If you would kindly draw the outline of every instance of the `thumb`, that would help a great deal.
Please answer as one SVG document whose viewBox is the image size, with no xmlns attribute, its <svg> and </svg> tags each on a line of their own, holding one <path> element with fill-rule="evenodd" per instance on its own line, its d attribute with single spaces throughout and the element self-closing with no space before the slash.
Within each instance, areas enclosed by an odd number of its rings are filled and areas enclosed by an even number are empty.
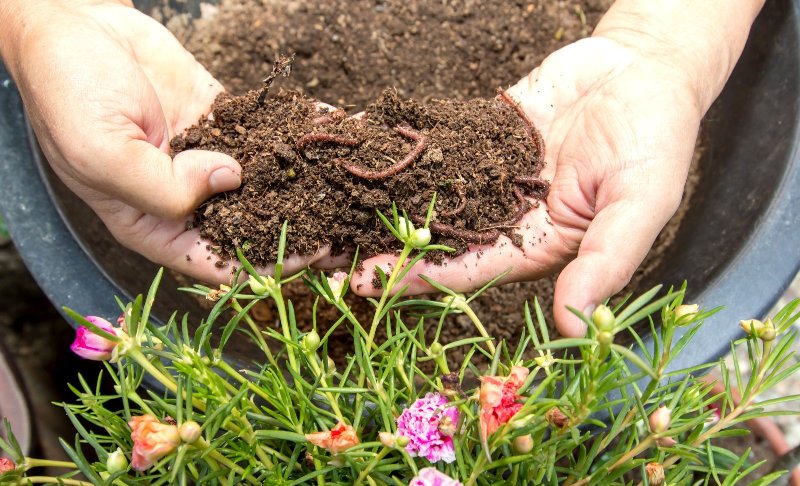
<svg viewBox="0 0 800 486">
<path fill-rule="evenodd" d="M 554 315 L 558 332 L 568 337 L 584 336 L 586 325 L 566 307 L 568 306 L 589 315 L 597 305 L 624 288 L 650 249 L 655 239 L 678 205 L 671 198 L 646 201 L 640 196 L 621 199 L 608 205 L 599 211 L 593 219 L 580 245 L 577 257 L 562 270 L 557 281 L 554 296 Z"/>
<path fill-rule="evenodd" d="M 190 150 L 177 154 L 174 159 L 146 141 L 140 140 L 131 140 L 129 149 L 124 151 L 126 161 L 109 165 L 121 168 L 113 173 L 107 173 L 100 182 L 107 192 L 145 213 L 168 219 L 179 219 L 189 214 L 208 198 L 217 193 L 237 188 L 241 183 L 241 167 L 234 159 L 225 154 L 210 151 Z"/>
</svg>

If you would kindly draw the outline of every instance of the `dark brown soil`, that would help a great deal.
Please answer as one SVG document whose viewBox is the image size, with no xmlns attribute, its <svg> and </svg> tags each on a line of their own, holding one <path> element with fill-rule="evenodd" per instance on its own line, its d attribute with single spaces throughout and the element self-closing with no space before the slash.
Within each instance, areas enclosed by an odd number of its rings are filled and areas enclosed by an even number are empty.
<svg viewBox="0 0 800 486">
<path fill-rule="evenodd" d="M 515 224 L 530 208 L 528 197 L 544 199 L 549 185 L 537 178 L 543 166 L 541 139 L 506 94 L 489 100 L 419 102 L 400 99 L 394 90 L 386 90 L 377 101 L 369 105 L 363 118 L 347 119 L 341 110 L 328 115 L 318 110 L 314 102 L 295 91 L 282 91 L 266 98 L 257 90 L 239 98 L 224 94 L 215 102 L 212 119 L 203 121 L 172 141 L 172 150 L 203 149 L 227 153 L 242 164 L 242 187 L 213 197 L 196 211 L 196 222 L 203 236 L 211 240 L 224 256 L 233 258 L 237 247 L 246 247 L 244 253 L 253 264 L 267 265 L 276 261 L 281 224 L 288 221 L 287 254 L 313 255 L 321 246 L 331 246 L 334 255 L 359 249 L 361 258 L 393 251 L 399 246 L 375 213 L 391 214 L 392 202 L 418 225 L 423 223 L 430 203 L 437 196 L 430 227 L 434 243 L 448 245 L 463 254 L 469 243 L 493 243 L 502 231 L 514 239 Z"/>
<path fill-rule="evenodd" d="M 279 52 L 297 52 L 292 76 L 280 81 L 280 86 L 301 90 L 313 98 L 359 110 L 378 97 L 385 88 L 394 87 L 400 96 L 424 101 L 434 98 L 468 99 L 477 97 L 492 98 L 496 88 L 511 85 L 539 64 L 550 53 L 589 34 L 613 0 L 564 0 L 429 2 L 338 0 L 319 2 L 308 0 L 276 1 L 222 0 L 219 7 L 202 4 L 203 18 L 193 21 L 169 8 L 162 10 L 167 25 L 188 48 L 232 93 L 240 94 L 259 86 Z M 551 315 L 554 276 L 539 281 L 510 284 L 491 289 L 472 305 L 492 335 L 513 341 L 521 330 L 523 304 L 537 296 L 547 315 Z M 698 162 L 702 151 L 697 150 L 681 208 L 662 233 L 626 292 L 639 288 L 641 281 L 656 270 L 668 249 L 690 204 L 691 195 L 699 178 Z M 442 341 L 457 339 L 473 331 L 469 322 L 463 315 L 448 323 L 442 334 Z M 296 301 L 302 299 L 303 289 L 297 289 Z"/>
</svg>

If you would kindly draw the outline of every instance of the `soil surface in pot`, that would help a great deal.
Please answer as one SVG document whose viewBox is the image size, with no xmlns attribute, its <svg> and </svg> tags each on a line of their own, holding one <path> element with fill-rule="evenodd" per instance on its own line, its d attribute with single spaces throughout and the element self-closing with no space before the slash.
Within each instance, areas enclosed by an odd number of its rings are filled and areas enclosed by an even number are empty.
<svg viewBox="0 0 800 486">
<path fill-rule="evenodd" d="M 275 82 L 277 86 L 301 91 L 311 98 L 347 107 L 350 114 L 362 110 L 388 88 L 394 88 L 399 96 L 425 102 L 435 98 L 463 99 L 495 97 L 497 88 L 514 84 L 555 50 L 588 35 L 613 0 L 582 0 L 571 2 L 552 0 L 508 2 L 503 0 L 451 2 L 356 1 L 336 0 L 321 2 L 302 0 L 265 2 L 253 0 L 222 0 L 218 6 L 202 4 L 202 18 L 194 20 L 166 6 L 156 13 L 207 69 L 235 95 L 259 88 L 279 52 L 296 52 L 292 75 Z M 472 304 L 489 331 L 495 338 L 516 341 L 522 328 L 523 303 L 537 298 L 549 316 L 556 275 L 539 281 L 510 284 L 491 289 Z M 676 233 L 698 179 L 698 149 L 680 209 L 658 239 L 627 291 L 641 291 L 641 282 L 661 264 Z M 445 326 L 441 338 L 444 342 L 474 333 L 471 322 L 459 315 Z M 292 290 L 296 313 L 301 317 L 306 291 L 299 282 Z M 370 311 L 371 305 L 352 297 L 351 305 Z M 263 307 L 264 325 L 272 325 L 272 310 Z"/>
</svg>

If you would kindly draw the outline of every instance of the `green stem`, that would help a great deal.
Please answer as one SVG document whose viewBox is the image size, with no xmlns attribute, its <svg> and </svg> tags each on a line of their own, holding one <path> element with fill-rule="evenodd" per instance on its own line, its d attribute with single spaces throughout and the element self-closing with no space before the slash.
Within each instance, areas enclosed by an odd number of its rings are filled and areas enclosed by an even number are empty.
<svg viewBox="0 0 800 486">
<path fill-rule="evenodd" d="M 141 348 L 137 346 L 133 346 L 126 352 L 126 356 L 138 363 L 142 368 L 160 383 L 173 393 L 177 395 L 178 389 L 176 382 L 170 377 L 164 374 L 148 360 L 146 356 L 141 352 Z M 201 400 L 193 398 L 192 401 L 194 407 L 201 411 L 205 411 L 205 405 Z"/>
<path fill-rule="evenodd" d="M 277 363 L 267 343 L 263 336 L 263 333 L 247 312 L 244 316 L 245 321 L 248 325 L 256 338 L 260 347 L 271 364 L 277 369 L 278 367 Z M 232 299 L 230 304 L 237 313 L 242 312 L 243 308 L 236 300 Z"/>
<path fill-rule="evenodd" d="M 271 296 L 275 302 L 278 312 L 284 338 L 289 342 L 294 341 L 289 326 L 286 308 L 281 291 L 278 288 Z M 289 360 L 289 364 L 292 370 L 299 374 L 299 369 L 295 355 L 293 346 L 286 345 L 286 349 Z"/>
<path fill-rule="evenodd" d="M 71 479 L 57 478 L 45 476 L 30 476 L 19 479 L 21 480 L 17 484 L 21 485 L 30 484 L 59 484 L 79 486 L 92 486 L 92 483 Z"/>
<path fill-rule="evenodd" d="M 309 365 L 313 372 L 318 376 L 320 376 L 320 383 L 325 388 L 329 386 L 327 380 L 321 368 L 315 353 L 309 353 L 308 360 Z M 339 407 L 338 400 L 329 392 L 323 392 L 328 400 L 332 410 L 340 422 L 345 423 L 344 417 Z"/>
<path fill-rule="evenodd" d="M 410 245 L 406 244 L 401 252 L 391 273 L 374 314 L 367 340 L 367 345 L 365 349 L 370 353 L 383 309 L 396 282 L 397 277 L 402 270 L 408 257 L 413 249 Z"/>
<path fill-rule="evenodd" d="M 629 451 L 607 468 L 602 470 L 603 474 L 609 473 L 622 465 L 627 463 L 632 459 L 651 447 L 655 440 L 653 436 L 649 435 L 635 447 Z M 579 481 L 571 485 L 573 486 L 581 486 L 589 483 L 593 479 L 593 475 L 590 475 L 583 478 Z"/>
<path fill-rule="evenodd" d="M 250 484 L 258 484 L 253 478 L 245 474 L 245 470 L 220 453 L 216 450 L 209 450 L 209 444 L 204 439 L 200 438 L 193 445 L 197 448 L 206 452 L 206 456 L 211 458 L 218 463 L 237 473 Z"/>
<path fill-rule="evenodd" d="M 26 466 L 26 470 L 31 468 L 40 467 L 56 467 L 63 468 L 76 469 L 77 467 L 73 462 L 65 461 L 60 461 L 28 458 L 23 459 Z"/>
<path fill-rule="evenodd" d="M 483 471 L 483 467 L 486 463 L 487 459 L 485 454 L 481 453 L 478 457 L 474 466 L 473 471 L 468 480 L 465 486 L 473 486 L 476 482 L 478 478 Z"/>
<path fill-rule="evenodd" d="M 496 350 L 493 340 L 478 317 L 464 299 L 457 297 L 454 301 L 454 307 L 463 312 L 473 323 L 481 336 L 489 339 L 486 343 L 489 352 L 493 355 L 495 354 Z"/>
<path fill-rule="evenodd" d="M 392 449 L 384 447 L 364 468 L 359 475 L 357 479 L 354 483 L 354 486 L 359 486 L 369 475 L 371 471 Z"/>
</svg>

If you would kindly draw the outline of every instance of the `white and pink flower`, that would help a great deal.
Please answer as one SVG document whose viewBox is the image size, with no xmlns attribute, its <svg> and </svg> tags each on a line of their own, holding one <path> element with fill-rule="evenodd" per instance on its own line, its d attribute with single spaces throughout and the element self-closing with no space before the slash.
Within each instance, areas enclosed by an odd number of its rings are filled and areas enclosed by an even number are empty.
<svg viewBox="0 0 800 486">
<path fill-rule="evenodd" d="M 450 463 L 455 460 L 455 452 L 452 436 L 459 419 L 459 413 L 457 407 L 449 406 L 447 398 L 438 393 L 428 393 L 409 407 L 405 409 L 397 419 L 397 435 L 406 437 L 410 440 L 404 449 L 413 457 L 417 456 L 424 457 L 432 463 L 439 461 Z"/>
</svg>

